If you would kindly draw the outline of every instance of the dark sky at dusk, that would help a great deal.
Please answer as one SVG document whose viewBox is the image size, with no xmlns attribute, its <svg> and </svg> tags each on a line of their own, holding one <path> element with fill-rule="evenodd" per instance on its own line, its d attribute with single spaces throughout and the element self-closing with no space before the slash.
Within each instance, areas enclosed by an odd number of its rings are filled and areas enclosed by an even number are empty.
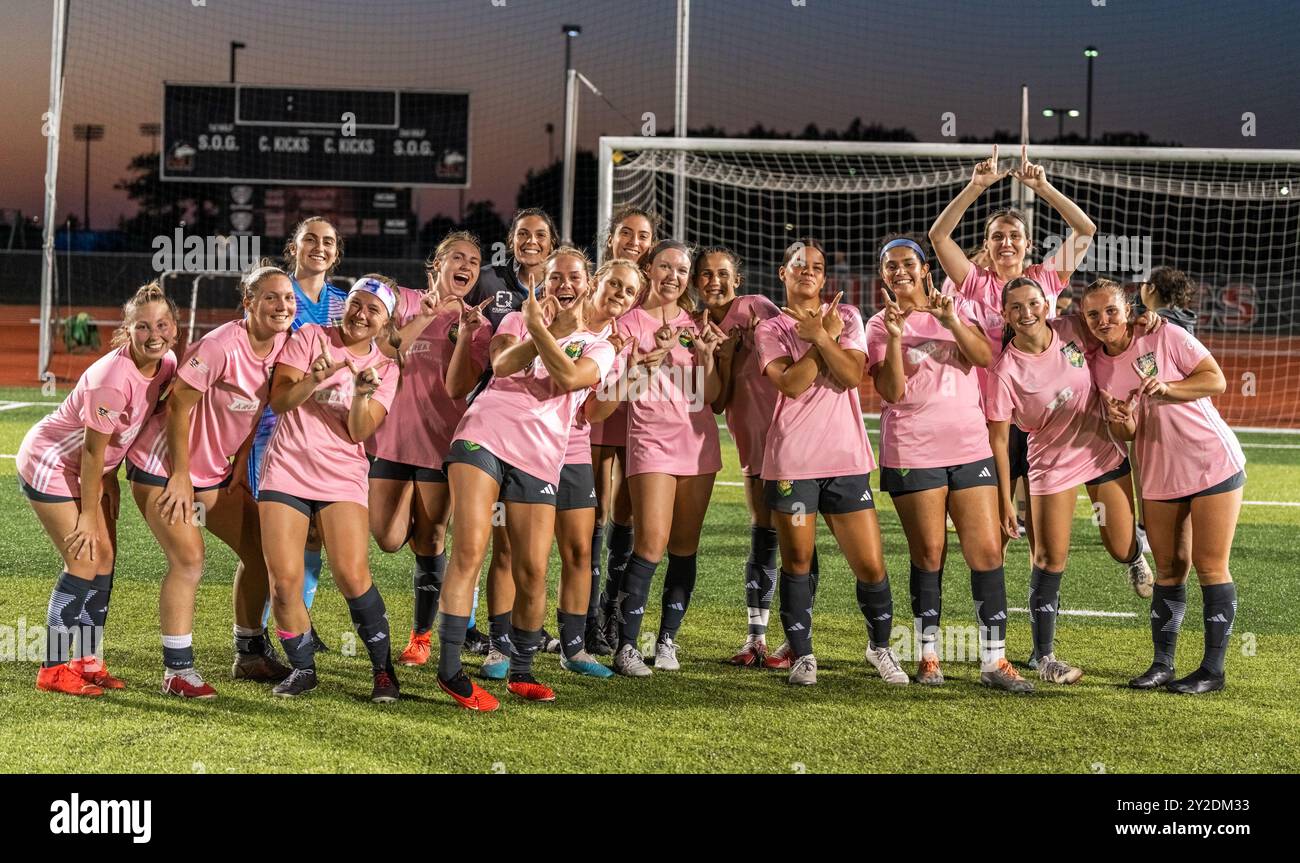
<svg viewBox="0 0 1300 863">
<path fill-rule="evenodd" d="M 1045 104 L 1083 108 L 1086 70 L 1083 47 L 1093 43 L 1102 50 L 1096 68 L 1093 132 L 1136 130 L 1192 147 L 1300 148 L 1300 3 L 1284 0 L 1082 0 L 1018 2 L 975 0 L 809 0 L 693 0 L 691 36 L 690 123 L 741 131 L 756 122 L 797 132 L 809 123 L 841 129 L 853 118 L 911 129 L 921 140 L 939 141 L 943 112 L 955 112 L 959 135 L 1018 128 L 1019 85 L 1028 83 L 1033 104 L 1031 132 L 1039 140 L 1055 134 L 1055 122 L 1038 114 Z M 271 0 L 204 0 L 71 0 L 58 214 L 80 210 L 84 146 L 72 143 L 71 124 L 93 121 L 107 126 L 106 138 L 92 153 L 92 221 L 107 228 L 129 205 L 112 187 L 133 154 L 148 149 L 137 125 L 161 119 L 162 81 L 225 81 L 230 39 L 247 42 L 238 64 L 244 83 L 405 87 L 470 91 L 473 184 L 468 199 L 491 198 L 507 212 L 527 169 L 542 169 L 549 159 L 545 123 L 556 123 L 555 149 L 561 144 L 563 46 L 561 23 L 580 23 L 585 31 L 574 43 L 573 64 L 605 92 L 617 111 L 592 96 L 582 98 L 580 146 L 593 149 L 600 134 L 638 134 L 641 114 L 654 111 L 661 130 L 672 125 L 675 0 L 457 0 Z M 3 0 L 0 71 L 10 128 L 0 147 L 0 205 L 40 214 L 46 147 L 39 126 L 49 98 L 50 0 Z M 454 191 L 417 194 L 420 217 L 456 210 Z M 1257 117 L 1257 137 L 1243 137 L 1241 115 L 1249 110 Z M 1067 128 L 1083 132 L 1081 119 L 1068 121 Z"/>
</svg>

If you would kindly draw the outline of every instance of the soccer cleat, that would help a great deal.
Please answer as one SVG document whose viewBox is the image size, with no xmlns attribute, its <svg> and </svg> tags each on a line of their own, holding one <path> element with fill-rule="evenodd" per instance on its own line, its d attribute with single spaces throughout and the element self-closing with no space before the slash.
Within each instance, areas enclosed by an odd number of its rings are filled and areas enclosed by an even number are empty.
<svg viewBox="0 0 1300 863">
<path fill-rule="evenodd" d="M 452 697 L 459 706 L 469 710 L 481 712 L 490 712 L 499 709 L 499 701 L 490 693 L 471 681 L 462 669 L 448 681 L 438 678 L 439 687 L 447 694 Z"/>
<path fill-rule="evenodd" d="M 75 659 L 68 662 L 68 666 L 78 673 L 86 681 L 105 690 L 112 689 L 124 689 L 126 683 L 108 673 L 105 664 L 97 656 L 89 659 Z"/>
<path fill-rule="evenodd" d="M 487 655 L 489 651 L 490 646 L 488 637 L 475 627 L 470 627 L 467 631 L 465 640 L 462 648 L 462 652 L 467 652 L 474 655 Z"/>
<path fill-rule="evenodd" d="M 1223 690 L 1226 684 L 1226 676 L 1222 674 L 1215 674 L 1199 666 L 1196 671 L 1183 678 L 1169 682 L 1166 687 L 1168 691 L 1180 694 L 1201 694 Z"/>
<path fill-rule="evenodd" d="M 761 667 L 767 655 L 767 648 L 765 640 L 762 636 L 750 635 L 740 650 L 727 661 L 731 664 L 742 667 Z"/>
<path fill-rule="evenodd" d="M 161 689 L 162 695 L 173 695 L 186 698 L 201 699 L 211 699 L 217 696 L 216 690 L 204 681 L 200 674 L 193 667 L 174 671 L 168 670 L 165 674 Z"/>
<path fill-rule="evenodd" d="M 291 674 L 291 668 L 280 661 L 270 639 L 262 638 L 263 649 L 261 653 L 237 653 L 232 669 L 232 678 L 261 682 L 281 682 Z"/>
<path fill-rule="evenodd" d="M 555 702 L 555 692 L 535 679 L 531 673 L 512 674 L 506 688 L 510 693 L 529 701 L 544 702 Z"/>
<path fill-rule="evenodd" d="M 553 653 L 562 653 L 560 640 L 552 635 L 545 629 L 545 628 L 541 628 L 541 640 L 539 648 L 540 652 Z"/>
<path fill-rule="evenodd" d="M 290 675 L 272 689 L 272 694 L 281 697 L 295 697 L 317 688 L 317 676 L 314 668 L 298 668 L 291 671 Z"/>
<path fill-rule="evenodd" d="M 1144 526 L 1140 521 L 1135 527 L 1141 549 L 1144 554 L 1151 554 L 1151 549 Z"/>
<path fill-rule="evenodd" d="M 1153 594 L 1154 577 L 1146 560 L 1143 555 L 1135 562 L 1127 567 L 1127 577 L 1129 582 L 1138 596 L 1148 600 Z"/>
<path fill-rule="evenodd" d="M 933 686 L 941 685 L 945 682 L 937 656 L 931 655 L 923 655 L 919 663 L 915 680 L 919 684 Z"/>
<path fill-rule="evenodd" d="M 397 701 L 400 695 L 400 691 L 395 672 L 391 669 L 374 671 L 371 701 L 375 703 L 392 703 Z"/>
<path fill-rule="evenodd" d="M 805 686 L 817 684 L 817 663 L 814 654 L 807 654 L 792 661 L 789 675 L 787 680 L 790 685 Z"/>
<path fill-rule="evenodd" d="M 1057 659 L 1053 653 L 1038 659 L 1038 673 L 1041 680 L 1059 684 L 1075 684 L 1083 675 L 1083 670 Z"/>
<path fill-rule="evenodd" d="M 613 665 L 613 670 L 620 675 L 631 677 L 648 677 L 652 675 L 652 671 L 645 663 L 640 653 L 630 643 L 622 646 L 614 656 Z"/>
<path fill-rule="evenodd" d="M 678 658 L 679 645 L 670 637 L 665 636 L 656 643 L 654 667 L 658 670 L 669 671 L 681 670 Z"/>
<path fill-rule="evenodd" d="M 585 652 L 598 656 L 609 656 L 613 654 L 613 647 L 606 638 L 604 631 L 597 621 L 590 621 L 586 628 L 584 639 Z"/>
<path fill-rule="evenodd" d="M 994 671 L 986 672 L 981 672 L 979 680 L 981 684 L 1006 691 L 1018 693 L 1026 693 L 1035 691 L 1032 683 L 1024 679 L 1006 659 L 1002 658 L 998 662 L 997 666 Z"/>
<path fill-rule="evenodd" d="M 398 658 L 398 664 L 409 667 L 416 667 L 425 665 L 429 660 L 431 652 L 431 636 L 429 632 L 419 633 L 412 631 L 407 646 Z"/>
<path fill-rule="evenodd" d="M 509 656 L 499 651 L 495 648 L 491 648 L 479 671 L 479 677 L 490 680 L 502 680 L 506 678 L 508 672 L 510 660 Z"/>
<path fill-rule="evenodd" d="M 604 635 L 605 642 L 611 647 L 611 654 L 617 653 L 620 638 L 619 627 L 620 626 L 618 609 L 615 607 L 614 611 L 603 618 L 601 625 Z"/>
<path fill-rule="evenodd" d="M 763 664 L 766 668 L 780 670 L 791 669 L 792 661 L 791 649 L 788 642 L 784 642 L 773 652 L 767 655 L 763 660 Z"/>
<path fill-rule="evenodd" d="M 1130 680 L 1128 684 L 1130 688 L 1142 690 L 1149 690 L 1161 687 L 1173 680 L 1175 675 L 1175 668 L 1159 663 L 1153 663 L 1146 672 Z"/>
<path fill-rule="evenodd" d="M 882 680 L 893 685 L 905 685 L 910 683 L 910 678 L 902 669 L 897 658 L 889 647 L 873 648 L 869 646 L 866 651 L 865 656 L 866 662 L 877 670 Z"/>
<path fill-rule="evenodd" d="M 598 662 L 587 651 L 580 651 L 571 659 L 562 657 L 560 663 L 563 669 L 585 676 L 599 678 L 613 677 L 613 673 L 609 668 Z"/>
<path fill-rule="evenodd" d="M 329 652 L 330 648 L 322 641 L 313 626 L 311 630 L 312 638 L 312 652 Z"/>
<path fill-rule="evenodd" d="M 87 681 L 65 662 L 64 664 L 39 668 L 36 684 L 37 690 L 62 693 L 78 696 L 95 697 L 105 694 L 103 688 Z"/>
</svg>

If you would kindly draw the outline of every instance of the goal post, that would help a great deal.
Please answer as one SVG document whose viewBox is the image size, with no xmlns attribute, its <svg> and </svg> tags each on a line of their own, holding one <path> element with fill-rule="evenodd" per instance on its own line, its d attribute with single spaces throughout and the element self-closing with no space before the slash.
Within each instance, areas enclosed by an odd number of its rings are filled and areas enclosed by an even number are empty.
<svg viewBox="0 0 1300 863">
<path fill-rule="evenodd" d="M 1080 205 L 1097 226 L 1097 235 L 1071 281 L 1074 294 L 1101 275 L 1137 286 L 1154 267 L 1169 265 L 1184 271 L 1201 286 L 1193 307 L 1199 318 L 1197 333 L 1224 367 L 1229 389 L 1215 401 L 1230 423 L 1252 426 L 1300 428 L 1300 150 L 1059 146 L 1030 146 L 1029 154 L 1056 188 Z M 875 256 L 881 239 L 892 231 L 924 236 L 935 218 L 969 180 L 975 163 L 989 156 L 991 144 L 965 144 L 633 137 L 602 137 L 599 154 L 598 249 L 611 213 L 620 206 L 639 205 L 664 218 L 663 234 L 698 245 L 725 245 L 743 259 L 746 290 L 781 299 L 776 275 L 783 249 L 799 236 L 816 236 L 827 246 L 828 296 L 837 290 L 869 316 L 880 306 Z M 1018 183 L 1009 178 L 983 194 L 967 212 L 953 237 L 964 249 L 980 244 L 986 215 L 1017 202 Z M 1041 197 L 1028 197 L 1030 260 L 1040 261 L 1063 244 L 1066 224 Z M 1004 170 L 1019 161 L 1019 146 L 1005 143 L 998 154 Z"/>
</svg>

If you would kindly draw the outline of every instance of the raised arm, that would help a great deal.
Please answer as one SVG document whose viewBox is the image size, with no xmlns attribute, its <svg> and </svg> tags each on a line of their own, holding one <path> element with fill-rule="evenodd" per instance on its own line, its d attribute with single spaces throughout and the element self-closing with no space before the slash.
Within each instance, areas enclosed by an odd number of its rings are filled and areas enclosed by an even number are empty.
<svg viewBox="0 0 1300 863">
<path fill-rule="evenodd" d="M 1021 167 L 1014 173 L 1017 179 L 1050 205 L 1065 221 L 1070 229 L 1065 242 L 1043 266 L 1055 270 L 1061 282 L 1066 283 L 1076 269 L 1087 251 L 1096 232 L 1096 226 L 1077 204 L 1054 187 L 1047 179 L 1043 167 L 1027 160 L 1027 147 L 1022 144 Z"/>
<path fill-rule="evenodd" d="M 1010 170 L 998 172 L 998 149 L 995 143 L 991 157 L 975 165 L 971 180 L 940 214 L 929 230 L 928 235 L 940 264 L 946 275 L 959 287 L 964 281 L 972 265 L 959 245 L 952 239 L 952 235 L 967 210 L 988 188 L 1008 175 Z"/>
</svg>

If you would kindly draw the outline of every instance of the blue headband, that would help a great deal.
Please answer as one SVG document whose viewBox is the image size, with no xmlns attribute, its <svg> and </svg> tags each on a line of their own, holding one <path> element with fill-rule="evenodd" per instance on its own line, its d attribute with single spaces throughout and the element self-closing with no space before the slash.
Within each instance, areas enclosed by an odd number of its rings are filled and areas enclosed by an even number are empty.
<svg viewBox="0 0 1300 863">
<path fill-rule="evenodd" d="M 889 251 L 894 248 L 899 247 L 907 247 L 915 251 L 923 264 L 927 259 L 920 245 L 908 238 L 898 238 L 887 243 L 883 248 L 880 254 L 880 258 L 882 262 Z"/>
</svg>

